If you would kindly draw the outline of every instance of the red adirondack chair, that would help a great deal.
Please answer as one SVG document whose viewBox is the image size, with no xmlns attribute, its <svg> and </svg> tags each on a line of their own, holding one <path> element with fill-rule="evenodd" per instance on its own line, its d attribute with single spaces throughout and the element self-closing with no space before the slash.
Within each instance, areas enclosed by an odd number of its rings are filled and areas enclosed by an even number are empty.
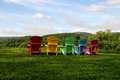
<svg viewBox="0 0 120 80">
<path fill-rule="evenodd" d="M 87 53 L 91 55 L 94 54 L 98 54 L 98 41 L 99 40 L 95 39 L 91 41 L 89 49 L 88 48 Z"/>
<path fill-rule="evenodd" d="M 29 48 L 30 55 L 31 57 L 32 53 L 37 53 L 41 54 L 41 50 L 42 46 L 41 43 L 42 45 L 42 37 L 38 36 L 33 36 L 30 38 L 30 42 L 28 46 Z"/>
</svg>

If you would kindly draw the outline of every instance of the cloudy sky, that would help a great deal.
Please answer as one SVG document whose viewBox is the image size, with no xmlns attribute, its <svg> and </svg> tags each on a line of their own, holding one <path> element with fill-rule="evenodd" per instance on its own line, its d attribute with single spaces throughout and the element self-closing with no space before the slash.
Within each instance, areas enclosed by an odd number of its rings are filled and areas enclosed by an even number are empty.
<svg viewBox="0 0 120 80">
<path fill-rule="evenodd" d="M 100 30 L 104 30 L 109 29 L 114 32 L 120 32 L 120 0 L 0 0 L 0 36 L 10 36 L 37 35 L 44 35 L 54 33 L 73 32 L 87 32 L 94 33 Z"/>
</svg>

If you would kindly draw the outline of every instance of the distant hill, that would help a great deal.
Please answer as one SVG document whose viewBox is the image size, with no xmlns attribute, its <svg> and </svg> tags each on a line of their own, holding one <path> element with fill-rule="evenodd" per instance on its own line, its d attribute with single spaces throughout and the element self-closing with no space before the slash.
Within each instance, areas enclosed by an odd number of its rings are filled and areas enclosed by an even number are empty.
<svg viewBox="0 0 120 80">
<path fill-rule="evenodd" d="M 83 34 L 92 35 L 92 33 L 84 32 L 72 32 L 78 34 Z"/>
<path fill-rule="evenodd" d="M 24 36 L 20 37 L 0 37 L 0 47 L 27 47 L 27 45 L 29 42 L 29 40 L 30 36 Z M 83 32 L 75 32 L 71 33 L 62 33 L 50 34 L 41 36 L 43 37 L 43 41 L 42 39 L 43 43 L 43 45 L 46 45 L 46 40 L 48 36 L 55 36 L 59 38 L 60 38 L 59 44 L 64 44 L 64 42 L 66 37 L 74 37 L 77 41 L 80 37 L 81 36 L 86 36 L 87 37 L 93 35 L 91 33 Z"/>
<path fill-rule="evenodd" d="M 72 32 L 70 33 L 59 33 L 53 34 L 43 35 L 43 37 L 46 36 L 55 36 L 68 35 L 84 35 L 88 36 L 92 35 L 92 33 L 84 32 Z"/>
</svg>

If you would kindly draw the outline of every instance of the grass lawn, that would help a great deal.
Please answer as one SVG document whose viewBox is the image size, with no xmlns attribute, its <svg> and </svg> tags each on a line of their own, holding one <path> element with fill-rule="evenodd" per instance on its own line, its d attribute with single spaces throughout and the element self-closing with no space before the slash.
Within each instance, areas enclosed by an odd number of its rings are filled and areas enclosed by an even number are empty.
<svg viewBox="0 0 120 80">
<path fill-rule="evenodd" d="M 56 55 L 47 55 L 49 56 L 44 55 L 38 56 L 39 55 L 34 55 L 30 57 L 27 49 L 9 48 L 5 49 L 0 49 L 0 80 L 120 80 L 120 54 L 112 54 L 108 53 L 104 54 L 98 54 L 97 56 L 93 55 L 94 56 L 84 55 L 80 56 L 76 55 L 70 55 L 66 56 L 62 55 L 54 56 Z"/>
</svg>

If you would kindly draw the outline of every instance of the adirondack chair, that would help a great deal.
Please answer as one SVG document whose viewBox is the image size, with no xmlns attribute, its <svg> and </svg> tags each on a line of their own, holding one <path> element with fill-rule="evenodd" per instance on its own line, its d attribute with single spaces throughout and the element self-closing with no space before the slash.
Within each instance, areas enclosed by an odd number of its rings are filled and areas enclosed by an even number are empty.
<svg viewBox="0 0 120 80">
<path fill-rule="evenodd" d="M 82 40 L 78 40 L 78 47 L 75 51 L 75 53 L 79 55 L 86 54 L 87 43 L 87 39 L 80 39 Z"/>
<path fill-rule="evenodd" d="M 69 37 L 65 39 L 65 46 L 60 48 L 60 51 L 64 54 L 62 55 L 66 55 L 68 53 L 72 53 L 73 56 L 74 54 L 74 50 L 75 42 L 75 38 L 71 37 Z"/>
<path fill-rule="evenodd" d="M 59 39 L 58 38 L 53 36 L 49 36 L 48 38 L 47 36 L 47 40 L 46 51 L 46 55 L 48 55 L 48 53 L 56 53 L 56 57 L 58 53 L 58 51 L 57 53 L 58 49 L 58 43 Z"/>
<path fill-rule="evenodd" d="M 37 53 L 41 54 L 41 50 L 42 46 L 41 43 L 42 45 L 42 37 L 38 36 L 33 36 L 30 38 L 30 42 L 28 46 L 30 54 L 31 57 L 32 53 Z"/>
<path fill-rule="evenodd" d="M 99 40 L 95 39 L 91 41 L 90 44 L 88 51 L 87 49 L 87 54 L 93 55 L 94 54 L 98 54 L 98 41 Z"/>
</svg>

